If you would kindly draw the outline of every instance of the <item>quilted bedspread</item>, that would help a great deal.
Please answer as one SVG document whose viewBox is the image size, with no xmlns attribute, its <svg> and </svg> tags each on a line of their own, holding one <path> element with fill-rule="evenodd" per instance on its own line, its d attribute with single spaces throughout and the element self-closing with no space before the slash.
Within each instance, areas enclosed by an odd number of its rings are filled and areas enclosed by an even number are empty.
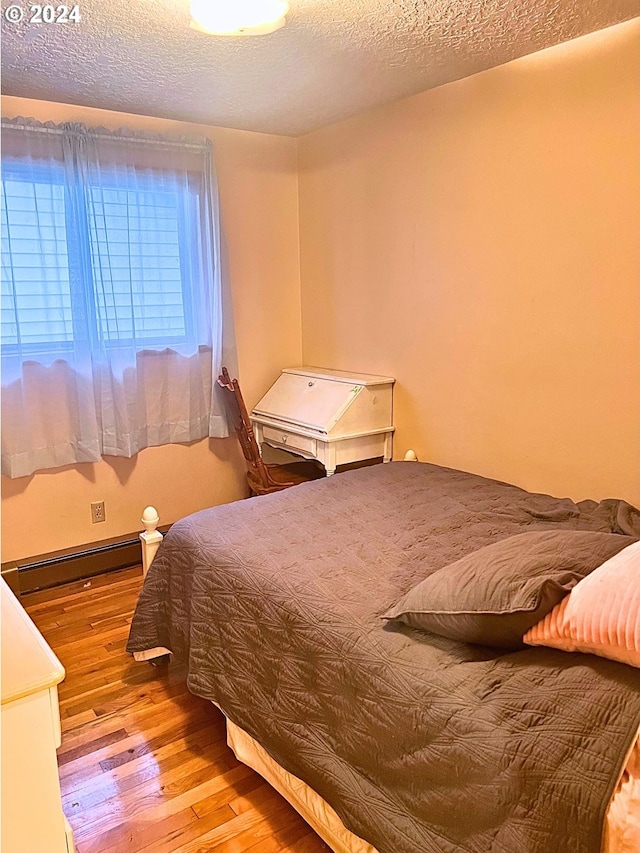
<svg viewBox="0 0 640 853">
<path fill-rule="evenodd" d="M 418 463 L 395 463 L 361 469 L 270 495 L 202 511 L 172 525 L 150 570 L 135 613 L 128 644 L 130 653 L 164 645 L 187 664 L 190 691 L 219 704 L 227 716 L 260 742 L 280 765 L 305 781 L 333 806 L 347 827 L 385 853 L 599 853 L 608 802 L 640 722 L 640 677 L 637 669 L 591 656 L 536 648 L 510 653 L 459 643 L 401 626 L 386 626 L 379 616 L 415 583 L 473 550 L 526 530 L 572 528 L 640 535 L 640 514 L 627 504 L 616 500 L 575 504 L 461 472 Z"/>
</svg>

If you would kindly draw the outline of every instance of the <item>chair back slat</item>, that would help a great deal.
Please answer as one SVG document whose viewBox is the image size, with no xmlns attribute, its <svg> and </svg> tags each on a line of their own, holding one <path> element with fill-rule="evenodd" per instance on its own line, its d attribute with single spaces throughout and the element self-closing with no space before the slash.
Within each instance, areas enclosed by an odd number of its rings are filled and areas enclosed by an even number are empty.
<svg viewBox="0 0 640 853">
<path fill-rule="evenodd" d="M 226 367 L 222 367 L 222 372 L 218 379 L 218 384 L 225 392 L 224 397 L 226 409 L 230 420 L 238 436 L 245 460 L 258 475 L 266 487 L 269 482 L 268 473 L 261 456 L 259 447 L 256 440 L 246 406 L 243 399 L 237 379 L 232 380 Z"/>
</svg>

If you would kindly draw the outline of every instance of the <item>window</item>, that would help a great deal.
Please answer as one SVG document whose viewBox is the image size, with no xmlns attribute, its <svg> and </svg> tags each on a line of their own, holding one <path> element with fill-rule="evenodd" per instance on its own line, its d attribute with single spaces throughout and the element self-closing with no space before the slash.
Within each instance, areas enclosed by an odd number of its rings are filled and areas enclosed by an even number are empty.
<svg viewBox="0 0 640 853">
<path fill-rule="evenodd" d="M 64 189 L 62 183 L 29 182 L 21 180 L 5 167 L 2 182 L 2 346 L 16 346 L 20 341 L 27 347 L 45 343 L 53 348 L 73 338 L 64 207 Z"/>
<path fill-rule="evenodd" d="M 212 382 L 222 368 L 222 356 L 233 369 L 235 358 L 229 304 L 224 292 L 217 190 L 210 143 L 205 140 L 175 140 L 124 131 L 93 130 L 80 125 L 44 125 L 29 119 L 2 120 L 2 319 L 2 472 L 12 477 L 26 476 L 40 469 L 99 460 L 102 455 L 131 456 L 146 447 L 228 435 L 228 428 Z"/>
<path fill-rule="evenodd" d="M 87 188 L 73 224 L 62 169 L 34 175 L 33 170 L 13 163 L 3 169 L 2 192 L 2 342 L 5 349 L 22 345 L 23 351 L 60 353 L 75 338 L 100 341 L 110 347 L 126 344 L 142 348 L 159 348 L 186 343 L 195 344 L 196 328 L 192 282 L 198 265 L 187 243 L 187 234 L 198 231 L 199 198 L 196 191 L 179 186 L 168 176 L 136 176 L 136 188 L 120 187 L 114 181 Z M 86 242 L 90 264 L 90 282 L 72 289 L 70 281 L 83 278 L 82 242 Z"/>
</svg>

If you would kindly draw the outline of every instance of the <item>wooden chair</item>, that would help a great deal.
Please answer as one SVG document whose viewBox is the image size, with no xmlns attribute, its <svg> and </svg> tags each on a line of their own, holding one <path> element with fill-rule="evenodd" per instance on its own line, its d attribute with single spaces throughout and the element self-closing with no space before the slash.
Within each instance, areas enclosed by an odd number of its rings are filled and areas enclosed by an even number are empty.
<svg viewBox="0 0 640 853">
<path fill-rule="evenodd" d="M 237 379 L 231 379 L 227 369 L 223 367 L 217 382 L 224 392 L 225 403 L 230 422 L 236 430 L 247 465 L 247 479 L 252 495 L 261 495 L 276 492 L 312 480 L 318 479 L 325 476 L 325 471 L 315 463 L 304 461 L 286 464 L 268 464 L 263 461 L 240 389 Z"/>
</svg>

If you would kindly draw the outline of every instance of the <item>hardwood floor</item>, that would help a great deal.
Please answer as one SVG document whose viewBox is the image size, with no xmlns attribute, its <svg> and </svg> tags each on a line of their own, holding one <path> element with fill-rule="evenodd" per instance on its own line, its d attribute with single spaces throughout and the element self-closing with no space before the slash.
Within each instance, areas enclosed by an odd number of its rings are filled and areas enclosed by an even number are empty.
<svg viewBox="0 0 640 853">
<path fill-rule="evenodd" d="M 204 853 L 209 850 L 218 853 L 327 853 L 328 848 L 300 817 L 260 776 L 238 762 L 226 744 L 224 718 L 211 704 L 187 692 L 183 673 L 172 666 L 161 668 L 135 662 L 124 650 L 128 627 L 142 581 L 141 569 L 135 568 L 22 596 L 22 603 L 67 670 L 66 680 L 58 687 L 62 726 L 62 745 L 58 755 L 64 810 L 73 828 L 78 853 Z"/>
</svg>

